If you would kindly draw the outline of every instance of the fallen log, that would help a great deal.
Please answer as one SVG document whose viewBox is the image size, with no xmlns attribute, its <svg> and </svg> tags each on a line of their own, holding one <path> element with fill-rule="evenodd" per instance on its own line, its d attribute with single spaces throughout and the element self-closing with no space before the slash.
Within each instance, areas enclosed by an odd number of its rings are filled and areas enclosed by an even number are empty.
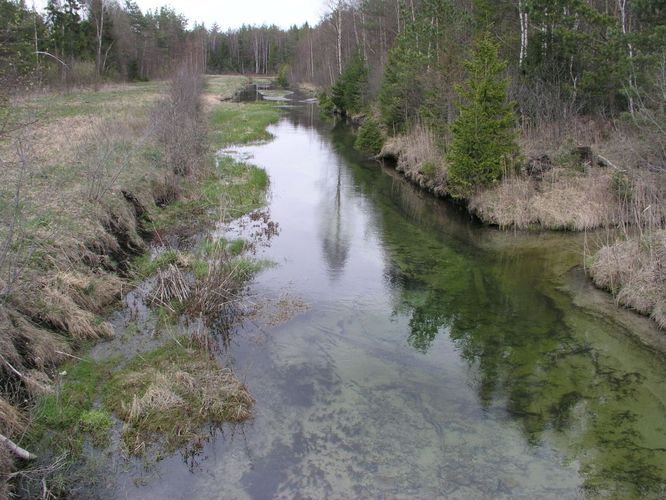
<svg viewBox="0 0 666 500">
<path fill-rule="evenodd" d="M 31 453 L 23 448 L 19 446 L 8 438 L 1 434 L 0 435 L 0 443 L 4 443 L 18 458 L 25 460 L 33 460 L 37 458 L 37 456 Z"/>
</svg>

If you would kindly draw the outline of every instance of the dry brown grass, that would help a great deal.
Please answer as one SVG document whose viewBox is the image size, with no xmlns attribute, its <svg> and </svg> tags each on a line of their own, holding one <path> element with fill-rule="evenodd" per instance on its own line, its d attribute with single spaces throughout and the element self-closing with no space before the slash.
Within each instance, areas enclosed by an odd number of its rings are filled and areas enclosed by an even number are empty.
<svg viewBox="0 0 666 500">
<path fill-rule="evenodd" d="M 13 234 L 16 259 L 11 260 L 12 267 L 22 270 L 11 281 L 3 265 L 0 278 L 0 392 L 0 428 L 8 435 L 16 434 L 23 424 L 19 409 L 34 396 L 49 391 L 57 365 L 72 355 L 71 344 L 113 336 L 113 327 L 101 318 L 121 297 L 125 281 L 121 277 L 131 256 L 146 250 L 146 227 L 157 209 L 178 199 L 183 178 L 174 174 L 192 174 L 207 153 L 206 136 L 199 105 L 200 80 L 185 79 L 189 86 L 170 85 L 168 95 L 173 114 L 166 128 L 150 122 L 161 117 L 162 101 L 157 112 L 152 112 L 164 85 L 133 85 L 107 86 L 94 93 L 84 89 L 70 93 L 27 96 L 15 102 L 17 115 L 24 117 L 25 126 L 11 136 L 3 136 L 0 142 L 0 195 L 12 199 L 18 179 L 28 179 L 22 186 L 20 216 L 2 212 L 2 222 L 16 220 L 16 233 L 0 226 L 0 241 L 10 241 L 8 235 Z M 0 452 L 0 475 L 10 468 L 11 456 L 5 467 L 4 447 Z M 156 131 L 167 132 L 178 140 L 174 141 Z M 0 479 L 0 498 L 6 484 Z M 216 86 L 233 86 L 220 80 Z M 171 171 L 163 166 L 166 158 Z M 190 162 L 193 151 L 197 161 Z M 204 384 L 212 395 L 213 388 Z"/>
<path fill-rule="evenodd" d="M 238 291 L 240 287 L 246 280 L 244 265 L 245 261 L 233 261 L 223 252 L 216 252 L 217 256 L 210 256 L 207 265 L 207 273 L 196 280 L 192 288 L 187 305 L 188 314 L 193 317 L 201 316 L 208 325 L 217 320 L 224 315 L 229 312 L 229 308 L 238 298 Z"/>
<path fill-rule="evenodd" d="M 496 187 L 479 192 L 470 199 L 469 209 L 485 222 L 502 227 L 514 227 L 520 229 L 535 227 L 559 230 L 588 230 L 600 227 L 607 227 L 618 223 L 618 203 L 613 190 L 611 173 L 607 169 L 591 168 L 586 174 L 577 174 L 561 168 L 555 168 L 540 180 L 521 175 L 505 177 Z"/>
<path fill-rule="evenodd" d="M 66 358 L 70 352 L 70 348 L 64 340 L 52 332 L 38 327 L 17 311 L 4 304 L 0 306 L 0 328 L 4 332 L 0 339 L 0 371 L 2 375 L 2 394 L 13 402 L 23 402 L 26 396 L 36 396 L 50 391 L 49 380 L 47 373 Z"/>
<path fill-rule="evenodd" d="M 2 398 L 0 398 L 0 434 L 8 437 L 12 437 L 20 434 L 25 431 L 27 423 L 23 415 L 11 404 Z"/>
<path fill-rule="evenodd" d="M 9 480 L 14 469 L 13 454 L 6 445 L 0 443 L 0 498 L 5 499 L 10 498 L 11 488 Z"/>
<path fill-rule="evenodd" d="M 169 306 L 170 302 L 175 301 L 182 304 L 186 302 L 190 295 L 191 291 L 191 285 L 185 272 L 178 266 L 170 263 L 165 269 L 159 269 L 155 278 L 155 284 L 151 292 L 150 302 L 154 304 Z"/>
<path fill-rule="evenodd" d="M 641 238 L 632 238 L 602 247 L 593 258 L 589 271 L 596 285 L 608 290 L 616 296 L 618 302 L 643 314 L 651 316 L 661 328 L 666 328 L 666 231 L 662 230 Z"/>
<path fill-rule="evenodd" d="M 397 160 L 396 169 L 412 182 L 438 195 L 446 195 L 446 165 L 442 155 L 439 151 L 435 139 L 434 134 L 423 125 L 415 125 L 407 135 L 390 137 L 385 143 L 379 156 L 385 158 L 389 157 Z"/>
<path fill-rule="evenodd" d="M 22 284 L 13 296 L 14 304 L 21 313 L 39 323 L 46 325 L 51 328 L 65 332 L 76 341 L 92 340 L 112 337 L 114 333 L 113 329 L 109 323 L 100 320 L 98 316 L 92 312 L 81 307 L 76 301 L 74 297 L 68 294 L 68 289 L 60 288 L 56 282 L 55 286 L 47 280 L 37 280 Z"/>
</svg>

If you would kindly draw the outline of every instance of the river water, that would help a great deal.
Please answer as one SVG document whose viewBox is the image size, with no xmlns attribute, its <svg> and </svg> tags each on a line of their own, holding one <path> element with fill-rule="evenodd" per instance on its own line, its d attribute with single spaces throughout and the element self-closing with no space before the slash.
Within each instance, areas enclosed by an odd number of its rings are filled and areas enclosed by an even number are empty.
<svg viewBox="0 0 666 500">
<path fill-rule="evenodd" d="M 289 106 L 283 119 L 270 129 L 276 139 L 266 144 L 240 148 L 235 151 L 268 171 L 271 181 L 270 216 L 281 228 L 268 244 L 258 245 L 256 257 L 274 262 L 252 283 L 249 300 L 275 304 L 278 320 L 267 321 L 261 313 L 246 320 L 225 343 L 222 357 L 246 383 L 256 400 L 254 420 L 242 426 L 224 428 L 199 453 L 167 457 L 137 480 L 135 473 L 122 474 L 114 496 L 136 498 L 495 498 L 658 497 L 666 494 L 666 362 L 636 340 L 635 331 L 655 333 L 648 321 L 627 312 L 618 312 L 605 294 L 592 289 L 577 266 L 582 260 L 583 236 L 560 234 L 521 234 L 481 227 L 462 212 L 413 188 L 390 169 L 360 159 L 352 149 L 350 132 L 343 126 L 320 120 L 313 104 Z M 255 226 L 248 220 L 225 231 L 246 236 Z"/>
</svg>

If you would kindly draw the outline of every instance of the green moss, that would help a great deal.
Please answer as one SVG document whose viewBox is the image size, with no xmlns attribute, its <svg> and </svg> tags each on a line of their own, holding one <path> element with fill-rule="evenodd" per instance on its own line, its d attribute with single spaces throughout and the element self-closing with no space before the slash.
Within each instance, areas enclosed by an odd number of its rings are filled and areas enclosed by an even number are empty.
<svg viewBox="0 0 666 500">
<path fill-rule="evenodd" d="M 113 422 L 111 416 L 103 410 L 96 409 L 83 412 L 80 416 L 79 421 L 81 430 L 90 434 L 94 444 L 100 446 L 108 442 L 108 434 L 113 425 Z"/>
<path fill-rule="evenodd" d="M 34 421 L 27 440 L 36 446 L 43 442 L 55 453 L 67 452 L 77 457 L 81 452 L 83 443 L 82 431 L 92 434 L 94 444 L 101 444 L 111 426 L 104 423 L 100 415 L 91 409 L 98 394 L 98 389 L 109 376 L 114 359 L 104 363 L 97 363 L 90 359 L 84 359 L 75 363 L 71 363 L 63 367 L 64 377 L 62 385 L 56 388 L 55 392 L 46 396 L 37 402 L 33 415 Z"/>
</svg>

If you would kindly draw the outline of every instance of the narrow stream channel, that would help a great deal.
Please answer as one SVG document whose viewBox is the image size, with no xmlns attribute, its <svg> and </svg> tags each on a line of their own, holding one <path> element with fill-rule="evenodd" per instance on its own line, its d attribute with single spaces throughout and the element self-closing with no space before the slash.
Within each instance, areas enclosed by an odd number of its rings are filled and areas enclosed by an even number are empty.
<svg viewBox="0 0 666 500">
<path fill-rule="evenodd" d="M 272 142 L 237 150 L 268 171 L 271 180 L 270 217 L 281 229 L 268 245 L 258 246 L 257 256 L 275 263 L 256 278 L 248 300 L 267 301 L 296 314 L 276 327 L 252 317 L 239 326 L 221 356 L 246 382 L 256 401 L 256 417 L 245 426 L 225 428 L 195 456 L 177 454 L 160 462 L 139 482 L 131 472 L 121 473 L 114 497 L 145 498 L 548 498 L 665 496 L 666 490 L 666 364 L 663 357 L 640 345 L 631 329 L 652 330 L 647 320 L 615 310 L 605 295 L 591 288 L 575 266 L 582 261 L 582 236 L 559 234 L 519 234 L 480 227 L 461 212 L 414 189 L 392 171 L 360 160 L 353 150 L 347 128 L 321 121 L 313 104 L 289 106 L 284 118 L 269 130 L 276 136 Z M 228 232 L 241 235 L 252 229 L 238 224 Z"/>
</svg>

